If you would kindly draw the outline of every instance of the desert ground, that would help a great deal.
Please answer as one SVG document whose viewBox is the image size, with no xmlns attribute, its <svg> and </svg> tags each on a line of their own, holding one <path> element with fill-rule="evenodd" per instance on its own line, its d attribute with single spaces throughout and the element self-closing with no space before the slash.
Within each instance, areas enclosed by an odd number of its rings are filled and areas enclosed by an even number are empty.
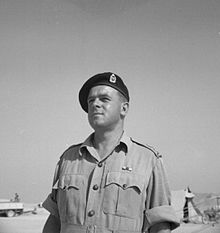
<svg viewBox="0 0 220 233">
<path fill-rule="evenodd" d="M 31 208 L 30 206 L 29 209 L 23 214 L 19 216 L 9 218 L 5 217 L 0 217 L 0 233 L 41 233 L 45 222 L 48 216 L 48 212 L 42 208 L 38 208 L 34 209 L 36 210 L 34 214 L 32 213 Z M 200 233 L 198 232 L 205 233 L 219 233 L 220 231 L 220 224 L 218 223 L 213 223 L 211 222 L 207 224 L 201 224 L 203 223 L 198 224 L 190 223 L 184 224 L 186 223 L 181 223 L 181 226 L 172 232 L 175 233 Z"/>
<path fill-rule="evenodd" d="M 42 232 L 43 227 L 48 215 L 48 214 L 45 210 L 41 209 L 43 210 L 39 209 L 41 210 L 37 210 L 36 214 L 30 213 L 32 212 L 22 214 L 22 215 L 9 218 L 5 217 L 0 217 L 0 233 L 38 233 Z"/>
</svg>

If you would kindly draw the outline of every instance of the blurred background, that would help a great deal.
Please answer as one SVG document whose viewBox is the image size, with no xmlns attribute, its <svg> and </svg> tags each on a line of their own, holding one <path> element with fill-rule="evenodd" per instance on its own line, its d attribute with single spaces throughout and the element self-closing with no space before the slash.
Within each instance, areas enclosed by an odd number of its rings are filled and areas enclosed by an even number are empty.
<svg viewBox="0 0 220 233">
<path fill-rule="evenodd" d="M 55 166 L 62 153 L 69 146 L 83 141 L 92 131 L 87 122 L 87 115 L 81 110 L 78 100 L 78 92 L 84 82 L 91 76 L 97 73 L 107 71 L 115 72 L 123 78 L 129 89 L 131 98 L 130 111 L 126 121 L 126 132 L 135 139 L 154 146 L 163 156 L 172 190 L 185 189 L 188 185 L 195 193 L 220 193 L 219 175 L 220 161 L 219 157 L 220 127 L 220 108 L 219 103 L 220 91 L 220 1 L 216 0 L 110 0 L 0 0 L 0 26 L 1 30 L 0 43 L 0 146 L 1 150 L 0 163 L 0 198 L 12 198 L 17 191 L 22 201 L 31 202 L 39 202 L 44 200 L 50 191 Z"/>
</svg>

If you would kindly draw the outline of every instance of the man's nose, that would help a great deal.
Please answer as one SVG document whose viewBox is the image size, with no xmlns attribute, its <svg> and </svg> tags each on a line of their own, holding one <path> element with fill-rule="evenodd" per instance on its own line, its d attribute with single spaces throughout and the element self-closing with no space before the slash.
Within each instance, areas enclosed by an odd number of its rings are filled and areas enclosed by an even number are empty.
<svg viewBox="0 0 220 233">
<path fill-rule="evenodd" d="M 95 107 L 100 107 L 101 106 L 101 102 L 97 97 L 95 100 L 94 98 L 93 105 Z"/>
</svg>

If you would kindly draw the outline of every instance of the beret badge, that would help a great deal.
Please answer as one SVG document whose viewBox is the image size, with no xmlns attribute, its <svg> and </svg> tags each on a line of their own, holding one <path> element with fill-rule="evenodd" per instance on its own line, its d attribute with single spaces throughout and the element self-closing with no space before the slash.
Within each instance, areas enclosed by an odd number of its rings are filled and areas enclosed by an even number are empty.
<svg viewBox="0 0 220 233">
<path fill-rule="evenodd" d="M 112 83 L 116 83 L 117 78 L 116 78 L 115 74 L 111 74 L 110 78 L 109 79 L 110 82 Z"/>
</svg>

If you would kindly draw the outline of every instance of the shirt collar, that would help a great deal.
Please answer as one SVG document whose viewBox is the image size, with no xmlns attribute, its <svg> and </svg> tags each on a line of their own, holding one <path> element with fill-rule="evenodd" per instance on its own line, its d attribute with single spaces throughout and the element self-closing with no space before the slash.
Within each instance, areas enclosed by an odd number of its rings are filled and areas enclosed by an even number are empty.
<svg viewBox="0 0 220 233">
<path fill-rule="evenodd" d="M 123 143 L 126 147 L 127 151 L 126 152 L 128 153 L 131 147 L 132 143 L 131 138 L 127 135 L 125 131 L 124 131 L 120 140 L 120 143 Z"/>
<path fill-rule="evenodd" d="M 90 146 L 90 148 L 94 148 L 93 143 L 92 145 L 92 140 L 94 133 L 93 133 L 89 135 L 86 139 L 81 145 L 79 149 L 79 154 L 82 156 L 83 149 L 86 148 L 88 149 Z M 127 154 L 128 153 L 131 147 L 132 142 L 130 137 L 128 136 L 127 135 L 125 131 L 124 131 L 120 140 L 120 144 L 123 144 L 125 146 L 126 150 Z"/>
<path fill-rule="evenodd" d="M 93 133 L 89 135 L 86 139 L 81 145 L 79 149 L 79 154 L 82 156 L 83 149 L 85 148 L 92 147 L 93 148 L 92 140 L 93 136 Z"/>
</svg>

